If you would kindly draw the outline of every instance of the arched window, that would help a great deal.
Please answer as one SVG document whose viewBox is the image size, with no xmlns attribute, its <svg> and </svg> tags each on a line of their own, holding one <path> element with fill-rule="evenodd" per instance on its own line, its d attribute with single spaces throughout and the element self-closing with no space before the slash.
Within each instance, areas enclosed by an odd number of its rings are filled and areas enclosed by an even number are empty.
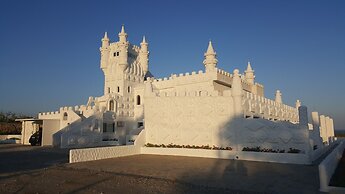
<svg viewBox="0 0 345 194">
<path fill-rule="evenodd" d="M 140 105 L 141 103 L 140 95 L 137 95 L 137 105 Z"/>
<path fill-rule="evenodd" d="M 114 111 L 114 102 L 115 101 L 111 100 L 109 102 L 109 109 L 107 110 L 111 111 Z"/>
<path fill-rule="evenodd" d="M 66 111 L 63 115 L 63 120 L 67 120 L 68 119 L 68 115 Z"/>
</svg>

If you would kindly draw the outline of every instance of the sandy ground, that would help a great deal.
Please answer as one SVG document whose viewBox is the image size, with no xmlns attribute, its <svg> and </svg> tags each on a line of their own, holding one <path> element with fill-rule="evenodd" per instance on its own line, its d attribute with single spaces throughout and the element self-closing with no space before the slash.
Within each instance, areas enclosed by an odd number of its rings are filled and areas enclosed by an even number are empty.
<svg viewBox="0 0 345 194">
<path fill-rule="evenodd" d="M 71 164 L 67 164 L 68 160 L 68 150 L 64 150 L 47 147 L 40 147 L 0 145 L 0 193 L 250 193 L 318 193 L 319 186 L 317 165 L 297 165 L 228 160 L 200 158 L 168 156 L 142 155 Z"/>
</svg>

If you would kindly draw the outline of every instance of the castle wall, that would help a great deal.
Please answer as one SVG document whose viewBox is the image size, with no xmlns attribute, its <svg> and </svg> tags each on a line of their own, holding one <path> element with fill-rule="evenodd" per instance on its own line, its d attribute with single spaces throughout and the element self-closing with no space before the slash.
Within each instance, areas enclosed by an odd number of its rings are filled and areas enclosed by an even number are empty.
<svg viewBox="0 0 345 194">
<path fill-rule="evenodd" d="M 216 128 L 219 129 L 227 123 L 232 114 L 232 97 L 208 96 L 185 96 L 183 97 L 147 97 L 145 100 L 145 128 L 147 132 L 147 142 L 157 144 L 169 144 L 171 143 L 183 145 L 218 145 L 220 144 Z"/>
<path fill-rule="evenodd" d="M 309 132 L 307 127 L 301 126 L 285 121 L 270 121 L 266 119 L 256 119 L 234 118 L 234 108 L 233 99 L 228 91 L 224 96 L 209 96 L 206 94 L 203 96 L 196 95 L 192 96 L 154 96 L 145 98 L 145 128 L 147 135 L 146 142 L 156 144 L 199 145 L 197 146 L 205 145 L 223 147 L 231 147 L 236 150 L 241 150 L 245 147 L 252 147 L 261 146 L 261 148 L 274 149 L 278 149 L 287 151 L 291 148 L 300 149 L 304 154 L 309 151 L 309 144 L 308 138 Z"/>
</svg>

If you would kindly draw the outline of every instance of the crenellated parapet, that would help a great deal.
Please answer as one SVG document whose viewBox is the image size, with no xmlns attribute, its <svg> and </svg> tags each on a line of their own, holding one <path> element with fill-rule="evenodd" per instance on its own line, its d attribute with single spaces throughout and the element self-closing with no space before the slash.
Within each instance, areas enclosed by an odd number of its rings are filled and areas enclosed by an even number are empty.
<svg viewBox="0 0 345 194">
<path fill-rule="evenodd" d="M 263 119 L 276 120 L 289 121 L 295 123 L 299 122 L 298 121 L 298 111 L 296 108 L 280 103 L 274 102 L 276 101 L 248 92 L 244 92 L 243 98 L 243 102 L 244 114 L 246 117 L 265 118 Z"/>
<path fill-rule="evenodd" d="M 184 85 L 195 84 L 214 80 L 216 77 L 212 74 L 206 73 L 201 70 L 197 72 L 193 71 L 192 73 L 188 73 L 182 74 L 184 73 L 177 74 L 173 74 L 169 77 L 167 77 L 156 79 L 153 78 L 147 79 L 152 81 L 153 86 L 158 89 L 164 89 L 168 88 L 182 86 Z"/>
</svg>

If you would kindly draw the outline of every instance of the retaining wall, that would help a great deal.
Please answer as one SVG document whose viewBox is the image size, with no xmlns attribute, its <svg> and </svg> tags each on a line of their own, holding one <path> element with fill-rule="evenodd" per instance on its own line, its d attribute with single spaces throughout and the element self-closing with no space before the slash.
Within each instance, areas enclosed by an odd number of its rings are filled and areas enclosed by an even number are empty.
<svg viewBox="0 0 345 194">
<path fill-rule="evenodd" d="M 336 148 L 319 164 L 319 171 L 320 187 L 320 191 L 325 192 L 327 192 L 331 190 L 333 188 L 329 186 L 329 184 L 330 180 L 335 171 L 342 156 L 345 146 L 345 142 L 343 139 Z"/>
</svg>

